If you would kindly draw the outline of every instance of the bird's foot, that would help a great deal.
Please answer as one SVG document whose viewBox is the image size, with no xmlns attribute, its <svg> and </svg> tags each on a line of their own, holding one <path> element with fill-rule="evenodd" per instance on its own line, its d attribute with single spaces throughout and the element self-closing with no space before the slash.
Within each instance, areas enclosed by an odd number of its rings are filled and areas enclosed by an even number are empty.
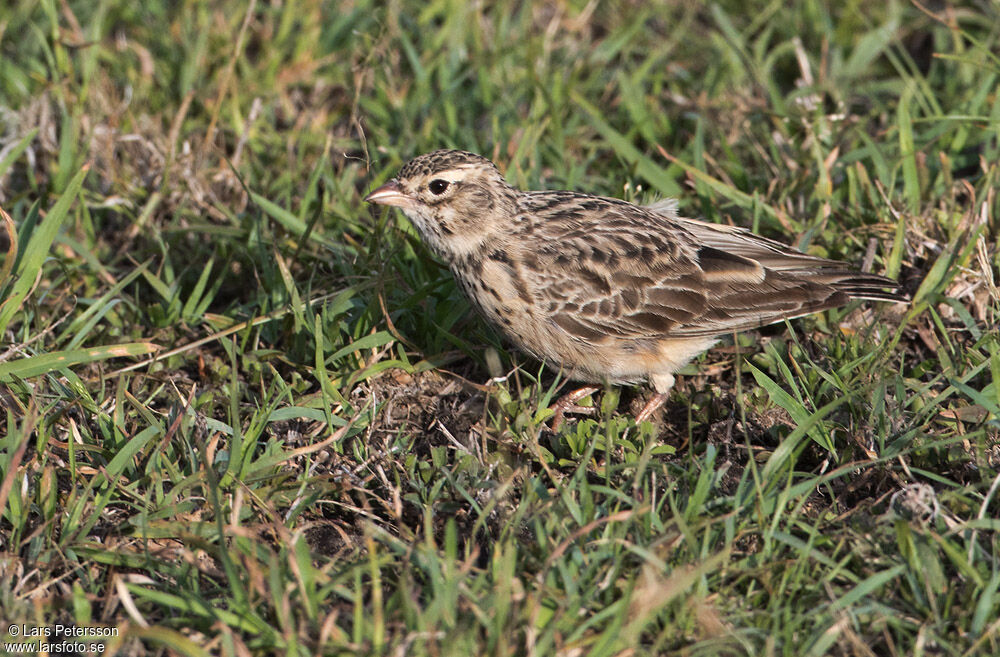
<svg viewBox="0 0 1000 657">
<path fill-rule="evenodd" d="M 600 387 L 591 385 L 583 387 L 566 394 L 556 401 L 551 408 L 554 410 L 551 427 L 553 433 L 557 432 L 564 421 L 566 412 L 586 414 L 593 414 L 596 410 L 592 407 L 582 407 L 577 405 L 576 402 L 600 390 Z"/>
<path fill-rule="evenodd" d="M 636 416 L 635 421 L 637 425 L 649 419 L 668 399 L 668 393 L 664 392 L 658 392 L 652 397 L 650 399 L 643 408 Z"/>
</svg>

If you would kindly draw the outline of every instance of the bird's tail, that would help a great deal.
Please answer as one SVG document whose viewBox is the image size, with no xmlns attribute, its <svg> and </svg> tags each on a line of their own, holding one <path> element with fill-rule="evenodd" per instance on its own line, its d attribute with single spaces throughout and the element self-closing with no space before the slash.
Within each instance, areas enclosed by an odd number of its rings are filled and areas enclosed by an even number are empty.
<svg viewBox="0 0 1000 657">
<path fill-rule="evenodd" d="M 911 299 L 905 292 L 897 281 L 881 275 L 860 272 L 839 267 L 821 268 L 803 273 L 803 277 L 813 282 L 827 284 L 851 298 L 892 302 L 906 302 Z"/>
</svg>

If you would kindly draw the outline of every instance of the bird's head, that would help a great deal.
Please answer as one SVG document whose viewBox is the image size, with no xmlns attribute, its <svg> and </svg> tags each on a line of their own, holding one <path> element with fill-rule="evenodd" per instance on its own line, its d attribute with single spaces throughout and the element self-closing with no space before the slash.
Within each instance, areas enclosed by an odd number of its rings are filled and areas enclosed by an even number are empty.
<svg viewBox="0 0 1000 657">
<path fill-rule="evenodd" d="M 400 207 L 419 231 L 423 239 L 436 254 L 448 261 L 481 248 L 492 239 L 507 232 L 516 209 L 516 192 L 504 179 L 494 164 L 486 158 L 469 152 L 456 150 L 439 150 L 415 158 L 403 166 L 395 177 L 366 196 L 364 201 Z"/>
</svg>

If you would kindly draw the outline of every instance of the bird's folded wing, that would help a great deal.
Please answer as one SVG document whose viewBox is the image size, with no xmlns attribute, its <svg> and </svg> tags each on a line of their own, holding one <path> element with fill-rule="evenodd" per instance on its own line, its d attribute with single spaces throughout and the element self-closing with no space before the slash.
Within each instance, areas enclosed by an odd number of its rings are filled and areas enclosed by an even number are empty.
<svg viewBox="0 0 1000 657">
<path fill-rule="evenodd" d="M 758 327 L 844 304 L 853 296 L 893 300 L 898 295 L 884 291 L 895 283 L 883 277 L 855 272 L 836 262 L 809 256 L 739 229 L 715 230 L 698 222 L 678 221 L 631 230 L 624 239 L 621 230 L 606 238 L 599 229 L 562 235 L 552 244 L 536 244 L 532 250 L 540 305 L 551 321 L 579 340 L 596 344 L 611 339 L 652 339 L 714 336 Z M 650 249 L 647 244 L 658 244 L 660 248 Z"/>
</svg>

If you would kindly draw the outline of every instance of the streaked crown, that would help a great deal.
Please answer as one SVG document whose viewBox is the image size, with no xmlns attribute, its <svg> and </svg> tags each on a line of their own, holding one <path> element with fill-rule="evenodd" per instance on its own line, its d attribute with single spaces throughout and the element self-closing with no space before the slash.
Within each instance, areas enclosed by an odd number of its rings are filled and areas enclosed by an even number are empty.
<svg viewBox="0 0 1000 657">
<path fill-rule="evenodd" d="M 472 152 L 458 150 L 442 149 L 416 157 L 404 165 L 398 173 L 397 178 L 404 180 L 428 176 L 457 169 L 472 168 L 490 169 L 500 175 L 496 166 L 488 159 Z"/>
</svg>

